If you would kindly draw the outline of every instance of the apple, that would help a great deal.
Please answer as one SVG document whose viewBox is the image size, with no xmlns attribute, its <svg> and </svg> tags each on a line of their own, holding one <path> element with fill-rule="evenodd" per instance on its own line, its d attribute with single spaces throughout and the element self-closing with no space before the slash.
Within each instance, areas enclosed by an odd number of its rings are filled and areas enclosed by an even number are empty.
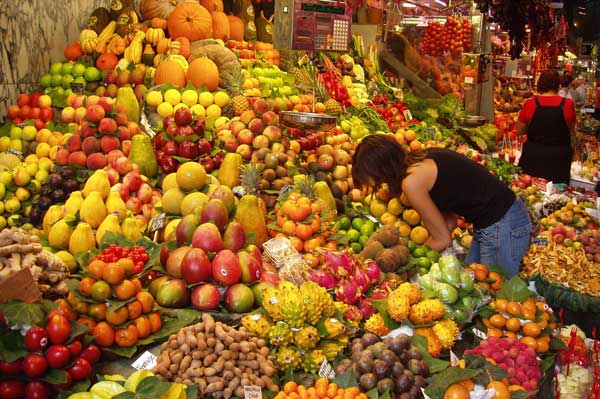
<svg viewBox="0 0 600 399">
<path fill-rule="evenodd" d="M 189 125 L 192 121 L 193 117 L 192 114 L 188 108 L 184 107 L 180 107 L 175 111 L 174 116 L 174 120 L 176 124 L 180 126 Z"/>
<path fill-rule="evenodd" d="M 179 136 L 190 136 L 194 135 L 194 131 L 192 127 L 193 126 L 186 125 L 184 126 L 178 126 L 176 130 L 176 135 Z"/>
<path fill-rule="evenodd" d="M 136 193 L 137 198 L 144 204 L 149 203 L 152 197 L 152 193 L 153 191 L 151 186 L 146 183 L 142 183 Z"/>
<path fill-rule="evenodd" d="M 121 157 L 112 162 L 111 163 L 112 167 L 116 169 L 119 173 L 121 175 L 123 175 L 127 173 L 132 170 L 132 163 L 129 159 L 125 157 Z"/>
<path fill-rule="evenodd" d="M 205 120 L 201 118 L 198 118 L 193 122 L 192 127 L 195 135 L 200 136 L 198 137 L 203 137 L 205 130 Z"/>
<path fill-rule="evenodd" d="M 189 284 L 196 284 L 196 283 L 209 281 L 212 277 L 212 267 L 211 262 L 205 251 L 199 248 L 191 248 L 184 256 L 181 262 L 181 273 L 184 280 Z"/>
<path fill-rule="evenodd" d="M 166 155 L 160 159 L 160 166 L 163 171 L 168 174 L 168 173 L 172 173 L 176 171 L 178 166 L 178 165 L 177 161 L 170 156 Z"/>
<path fill-rule="evenodd" d="M 177 155 L 178 153 L 178 144 L 174 141 L 170 141 L 166 142 L 162 148 L 162 149 L 166 155 Z"/>
<path fill-rule="evenodd" d="M 178 151 L 178 155 L 185 158 L 191 159 L 195 159 L 199 154 L 200 153 L 198 147 L 194 142 L 188 140 L 184 140 L 179 146 Z"/>
<path fill-rule="evenodd" d="M 110 166 L 104 169 L 108 178 L 111 187 L 118 183 L 120 178 L 118 171 Z"/>
<path fill-rule="evenodd" d="M 130 171 L 123 177 L 123 184 L 131 191 L 137 191 L 140 187 L 142 183 L 142 178 L 140 174 L 136 172 Z"/>
<path fill-rule="evenodd" d="M 214 163 L 213 159 L 209 156 L 204 156 L 198 160 L 198 163 L 203 166 L 206 172 L 209 173 L 213 171 L 214 167 Z"/>
<path fill-rule="evenodd" d="M 199 155 L 206 154 L 210 153 L 212 150 L 212 146 L 210 142 L 206 139 L 202 138 L 197 141 L 197 145 L 199 150 Z"/>
</svg>

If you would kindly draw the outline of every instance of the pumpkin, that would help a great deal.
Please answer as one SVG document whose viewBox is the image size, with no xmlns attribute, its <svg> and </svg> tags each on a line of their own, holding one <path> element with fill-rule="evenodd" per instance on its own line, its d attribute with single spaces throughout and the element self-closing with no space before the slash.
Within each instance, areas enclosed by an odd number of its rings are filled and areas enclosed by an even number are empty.
<svg viewBox="0 0 600 399">
<path fill-rule="evenodd" d="M 96 67 L 101 70 L 113 70 L 116 66 L 119 61 L 119 56 L 118 58 L 115 54 L 109 53 L 104 53 L 100 55 L 96 61 Z"/>
<path fill-rule="evenodd" d="M 181 55 L 187 59 L 190 57 L 191 52 L 189 39 L 185 37 L 179 37 L 175 39 L 175 40 L 180 43 L 179 55 L 180 54 Z"/>
<path fill-rule="evenodd" d="M 127 46 L 127 42 L 121 36 L 117 35 L 115 35 L 111 40 L 108 45 L 108 49 L 107 50 L 111 53 L 118 55 L 123 54 Z"/>
<path fill-rule="evenodd" d="M 99 34 L 108 24 L 111 20 L 111 16 L 109 10 L 103 7 L 99 7 L 93 11 L 88 20 L 86 28 L 94 31 Z"/>
<path fill-rule="evenodd" d="M 179 87 L 184 87 L 186 83 L 186 75 L 182 67 L 178 62 L 171 60 L 165 60 L 157 66 L 154 78 L 154 81 L 156 85 L 162 84 L 169 83 Z"/>
<path fill-rule="evenodd" d="M 150 20 L 155 17 L 160 18 L 166 20 L 174 9 L 177 4 L 182 2 L 186 0 L 141 0 L 139 11 L 141 15 L 144 20 Z"/>
<path fill-rule="evenodd" d="M 215 11 L 211 13 L 213 28 L 213 36 L 215 39 L 228 40 L 230 36 L 230 31 L 229 20 L 224 12 Z"/>
<path fill-rule="evenodd" d="M 75 41 L 64 48 L 64 56 L 66 60 L 72 61 L 76 60 L 80 57 L 83 56 L 83 52 L 80 45 L 78 41 Z"/>
<path fill-rule="evenodd" d="M 196 41 L 191 43 L 191 54 L 189 58 L 190 62 L 191 62 L 197 58 L 207 57 L 217 65 L 221 81 L 225 81 L 227 75 L 235 69 L 240 67 L 240 63 L 237 57 L 232 51 L 217 43 L 217 41 L 209 39 L 209 40 Z"/>
<path fill-rule="evenodd" d="M 205 85 L 209 91 L 215 91 L 219 84 L 219 71 L 216 64 L 213 61 L 206 57 L 195 58 L 190 64 L 186 76 L 187 81 L 192 83 L 197 88 Z"/>
<path fill-rule="evenodd" d="M 167 20 L 163 18 L 155 17 L 151 19 L 151 27 L 154 28 L 159 28 L 163 29 L 163 30 L 167 28 Z"/>
<path fill-rule="evenodd" d="M 243 41 L 244 37 L 244 23 L 238 16 L 228 15 L 227 17 L 229 21 L 230 31 L 230 39 L 238 41 Z"/>
<path fill-rule="evenodd" d="M 198 3 L 188 2 L 178 4 L 175 9 L 168 18 L 167 26 L 171 37 L 186 37 L 191 41 L 205 39 L 212 36 L 212 21 L 209 11 Z"/>
<path fill-rule="evenodd" d="M 156 52 L 159 54 L 166 54 L 167 50 L 169 49 L 170 39 L 166 38 L 160 39 L 156 46 Z"/>
<path fill-rule="evenodd" d="M 198 2 L 210 12 L 216 11 L 223 12 L 224 8 L 222 0 L 201 0 Z"/>
</svg>

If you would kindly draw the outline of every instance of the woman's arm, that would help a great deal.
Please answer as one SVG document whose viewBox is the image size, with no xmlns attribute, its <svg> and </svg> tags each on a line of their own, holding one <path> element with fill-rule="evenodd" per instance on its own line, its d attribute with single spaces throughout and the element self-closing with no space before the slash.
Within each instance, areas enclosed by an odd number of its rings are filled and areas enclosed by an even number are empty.
<svg viewBox="0 0 600 399">
<path fill-rule="evenodd" d="M 517 121 L 516 124 L 516 129 L 517 135 L 525 135 L 527 132 L 527 124 L 524 123 L 520 121 Z"/>
<path fill-rule="evenodd" d="M 429 189 L 427 186 L 427 172 L 422 170 L 423 166 L 420 166 L 406 178 L 404 180 L 402 186 L 403 191 L 407 198 L 414 208 L 419 214 L 425 226 L 429 233 L 429 238 L 426 244 L 436 251 L 440 251 L 448 247 L 452 244 L 451 232 L 447 223 L 444 217 L 429 195 Z"/>
</svg>

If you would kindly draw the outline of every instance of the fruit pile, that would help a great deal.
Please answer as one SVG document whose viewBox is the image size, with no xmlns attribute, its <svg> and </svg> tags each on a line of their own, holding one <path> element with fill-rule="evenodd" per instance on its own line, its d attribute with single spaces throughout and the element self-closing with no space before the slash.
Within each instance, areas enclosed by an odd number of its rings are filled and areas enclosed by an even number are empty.
<svg viewBox="0 0 600 399">
<path fill-rule="evenodd" d="M 188 385 L 197 384 L 200 396 L 209 395 L 216 398 L 244 397 L 244 386 L 255 385 L 273 392 L 279 392 L 279 386 L 272 381 L 277 372 L 269 358 L 269 350 L 264 341 L 241 327 L 237 329 L 214 320 L 209 314 L 203 313 L 201 322 L 182 329 L 176 334 L 171 336 L 162 346 L 154 372 L 163 379 Z"/>
<path fill-rule="evenodd" d="M 466 18 L 457 18 L 449 16 L 446 20 L 445 24 L 443 25 L 436 21 L 429 22 L 425 31 L 421 44 L 421 51 L 425 54 L 436 56 L 441 56 L 446 52 L 450 52 L 453 56 L 457 56 L 466 51 L 471 50 L 471 26 L 470 21 Z"/>
<path fill-rule="evenodd" d="M 67 300 L 72 307 L 80 316 L 78 321 L 91 327 L 97 345 L 104 347 L 109 347 L 115 344 L 119 347 L 130 347 L 136 345 L 138 339 L 142 339 L 160 330 L 162 323 L 160 314 L 153 311 L 155 303 L 153 296 L 148 291 L 142 291 L 141 281 L 133 276 L 136 265 L 132 257 L 121 257 L 126 251 L 115 246 L 110 247 L 95 259 L 90 262 L 86 269 L 86 276 L 79 281 L 70 280 L 70 290 Z M 139 259 L 143 258 L 143 252 L 139 249 L 133 249 Z M 115 261 L 105 262 L 99 258 L 108 259 L 118 259 Z"/>
<path fill-rule="evenodd" d="M 424 360 L 420 351 L 412 344 L 409 336 L 401 334 L 393 338 L 389 337 L 383 340 L 373 334 L 367 333 L 361 338 L 357 338 L 352 341 L 351 359 L 343 359 L 336 368 L 336 374 L 341 374 L 348 370 L 353 370 L 359 383 L 360 388 L 365 392 L 376 388 L 380 395 L 387 391 L 399 398 L 418 398 L 422 396 L 421 388 L 425 386 L 426 379 L 429 375 L 429 368 Z"/>
<path fill-rule="evenodd" d="M 72 62 L 54 62 L 50 67 L 49 71 L 40 78 L 40 84 L 44 89 L 44 93 L 54 97 L 63 96 L 67 96 L 73 92 L 72 85 L 77 84 L 82 85 L 84 90 L 94 92 L 100 85 L 102 77 L 101 71 L 94 66 L 87 66 L 82 62 L 70 63 Z"/>
<path fill-rule="evenodd" d="M 34 93 L 30 95 L 26 93 L 20 93 L 16 104 L 9 105 L 7 109 L 7 117 L 12 120 L 15 125 L 19 125 L 27 121 L 33 121 L 33 127 L 36 131 L 45 127 L 54 117 L 54 110 L 52 107 L 52 98 L 46 94 Z"/>
<path fill-rule="evenodd" d="M 395 132 L 399 129 L 404 128 L 409 120 L 406 120 L 404 112 L 409 110 L 407 106 L 400 100 L 394 101 L 390 101 L 387 95 L 375 95 L 371 102 L 373 108 L 387 124 L 391 130 Z M 408 144 L 411 140 L 407 138 Z"/>
<path fill-rule="evenodd" d="M 308 387 L 304 385 L 300 385 L 294 381 L 290 381 L 285 384 L 280 392 L 276 395 L 274 399 L 292 399 L 297 396 L 302 397 L 304 396 L 310 399 L 321 398 L 333 399 L 336 397 L 363 399 L 367 399 L 367 394 L 360 392 L 359 388 L 355 386 L 354 387 L 340 388 L 335 382 L 331 382 L 326 378 L 318 378 L 315 382 L 314 386 Z"/>
<path fill-rule="evenodd" d="M 493 292 L 497 291 L 502 288 L 503 281 L 502 276 L 498 273 L 494 271 L 490 271 L 488 267 L 482 264 L 478 263 L 473 263 L 468 266 L 464 269 L 473 277 L 475 283 L 479 286 L 489 291 Z"/>
<path fill-rule="evenodd" d="M 394 272 L 406 264 L 408 258 L 409 252 L 406 239 L 402 238 L 397 227 L 393 225 L 384 225 L 380 230 L 370 236 L 365 244 L 364 248 L 359 255 L 364 259 L 374 259 L 383 272 Z"/>
<path fill-rule="evenodd" d="M 99 96 L 105 96 L 115 98 L 118 96 L 119 88 L 128 86 L 133 87 L 133 91 L 138 102 L 142 100 L 147 91 L 147 88 L 144 84 L 147 69 L 145 65 L 141 64 L 137 64 L 131 71 L 129 68 L 118 71 L 114 69 L 109 70 L 104 76 L 103 80 L 104 84 L 99 85 L 93 93 Z"/>
<path fill-rule="evenodd" d="M 372 220 L 361 217 L 357 215 L 352 219 L 346 215 L 340 215 L 334 224 L 333 229 L 336 234 L 347 236 L 349 246 L 353 253 L 360 253 L 372 234 L 380 227 Z"/>
<path fill-rule="evenodd" d="M 0 374 L 4 378 L 0 382 L 0 392 L 3 398 L 50 398 L 56 393 L 68 388 L 75 382 L 84 380 L 90 377 L 92 373 L 92 366 L 100 360 L 101 353 L 98 347 L 92 344 L 84 345 L 82 337 L 82 331 L 73 327 L 75 324 L 58 310 L 48 313 L 45 326 L 33 326 L 27 329 L 23 336 L 17 333 L 10 338 L 17 338 L 17 345 L 25 350 L 25 354 L 17 358 L 11 357 L 11 353 L 4 353 L 10 360 L 4 361 L 0 360 Z M 2 335 L 9 334 L 8 330 L 1 330 Z"/>
<path fill-rule="evenodd" d="M 484 319 L 484 324 L 488 327 L 487 334 L 490 337 L 505 337 L 518 340 L 533 350 L 538 353 L 544 353 L 549 351 L 549 347 L 551 336 L 544 331 L 547 327 L 555 327 L 555 321 L 553 315 L 546 310 L 541 302 L 537 303 L 532 299 L 528 299 L 522 303 L 511 301 L 504 299 L 498 298 L 489 305 L 497 312 L 487 319 Z"/>
<path fill-rule="evenodd" d="M 41 226 L 43 220 L 48 210 L 52 205 L 64 203 L 69 197 L 72 192 L 80 190 L 83 186 L 77 179 L 79 173 L 71 168 L 57 166 L 42 185 L 39 198 L 32 205 L 29 215 L 29 219 L 34 226 Z"/>
<path fill-rule="evenodd" d="M 492 336 L 480 342 L 476 348 L 466 350 L 464 354 L 473 354 L 482 355 L 493 360 L 497 365 L 501 367 L 510 375 L 509 380 L 511 384 L 523 387 L 526 391 L 531 392 L 537 389 L 539 379 L 541 378 L 541 371 L 539 362 L 533 349 L 525 344 L 513 338 L 501 338 Z"/>
</svg>

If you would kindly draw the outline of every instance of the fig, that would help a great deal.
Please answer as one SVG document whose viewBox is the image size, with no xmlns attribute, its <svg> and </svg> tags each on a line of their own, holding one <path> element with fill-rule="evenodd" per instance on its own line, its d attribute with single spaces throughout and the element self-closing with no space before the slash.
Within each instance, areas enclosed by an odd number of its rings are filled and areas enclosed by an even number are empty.
<svg viewBox="0 0 600 399">
<path fill-rule="evenodd" d="M 426 383 L 425 377 L 422 375 L 415 375 L 414 378 L 414 386 L 421 387 L 425 387 Z"/>
<path fill-rule="evenodd" d="M 403 393 L 396 398 L 400 399 L 414 399 L 410 393 L 406 392 Z"/>
<path fill-rule="evenodd" d="M 404 393 L 409 391 L 413 384 L 413 380 L 405 374 L 395 379 L 395 393 L 398 394 Z"/>
<path fill-rule="evenodd" d="M 403 350 L 398 356 L 399 359 L 402 364 L 406 365 L 410 359 L 409 351 Z"/>
<path fill-rule="evenodd" d="M 380 395 L 386 392 L 387 391 L 391 393 L 394 389 L 394 381 L 390 378 L 385 378 L 378 381 L 377 385 L 377 389 Z"/>
<path fill-rule="evenodd" d="M 380 359 L 376 359 L 373 363 L 372 371 L 378 379 L 382 379 L 388 377 L 390 374 L 391 369 L 390 365 L 386 362 Z"/>
<path fill-rule="evenodd" d="M 391 371 L 393 376 L 396 377 L 402 376 L 404 373 L 405 368 L 403 364 L 401 362 L 397 362 L 393 364 L 392 369 Z"/>
<path fill-rule="evenodd" d="M 364 346 L 367 347 L 376 343 L 380 341 L 379 337 L 372 333 L 367 333 L 363 335 L 362 340 Z"/>
<path fill-rule="evenodd" d="M 364 344 L 360 341 L 356 342 L 353 342 L 352 347 L 352 352 L 362 352 L 365 348 Z"/>
<path fill-rule="evenodd" d="M 353 350 L 352 354 L 351 359 L 353 362 L 358 362 L 362 357 L 365 352 L 354 352 Z"/>
<path fill-rule="evenodd" d="M 374 388 L 377 384 L 377 379 L 375 375 L 371 373 L 367 373 L 360 376 L 359 380 L 359 384 L 363 391 L 368 391 Z"/>
<path fill-rule="evenodd" d="M 371 373 L 373 368 L 374 363 L 371 358 L 365 357 L 360 359 L 358 363 L 357 363 L 360 374 L 369 373 Z"/>
<path fill-rule="evenodd" d="M 388 350 L 383 351 L 380 357 L 381 359 L 382 360 L 391 365 L 395 363 L 398 359 L 395 353 L 392 351 L 388 349 Z"/>
<path fill-rule="evenodd" d="M 345 373 L 352 365 L 352 361 L 351 360 L 346 358 L 346 359 L 341 360 L 337 367 L 335 371 L 337 375 Z"/>
<path fill-rule="evenodd" d="M 420 360 L 422 359 L 422 355 L 420 351 L 415 347 L 411 347 L 408 352 L 409 354 L 409 358 L 412 359 Z"/>
<path fill-rule="evenodd" d="M 406 350 L 410 349 L 411 345 L 411 341 L 409 336 L 405 334 L 400 334 L 394 339 L 396 340 L 400 343 L 397 344 L 400 345 L 402 350 Z"/>
<path fill-rule="evenodd" d="M 418 360 L 411 369 L 410 364 L 409 366 L 410 370 L 416 375 L 420 375 L 426 378 L 429 374 L 429 368 L 427 363 L 423 360 Z M 413 358 L 411 361 L 414 360 Z"/>
<path fill-rule="evenodd" d="M 375 357 L 379 359 L 383 351 L 387 350 L 387 346 L 382 342 L 378 342 L 372 346 L 372 351 Z"/>
<path fill-rule="evenodd" d="M 418 398 L 422 397 L 422 393 L 420 387 L 413 385 L 409 391 L 409 395 L 410 394 L 412 398 Z"/>
</svg>

